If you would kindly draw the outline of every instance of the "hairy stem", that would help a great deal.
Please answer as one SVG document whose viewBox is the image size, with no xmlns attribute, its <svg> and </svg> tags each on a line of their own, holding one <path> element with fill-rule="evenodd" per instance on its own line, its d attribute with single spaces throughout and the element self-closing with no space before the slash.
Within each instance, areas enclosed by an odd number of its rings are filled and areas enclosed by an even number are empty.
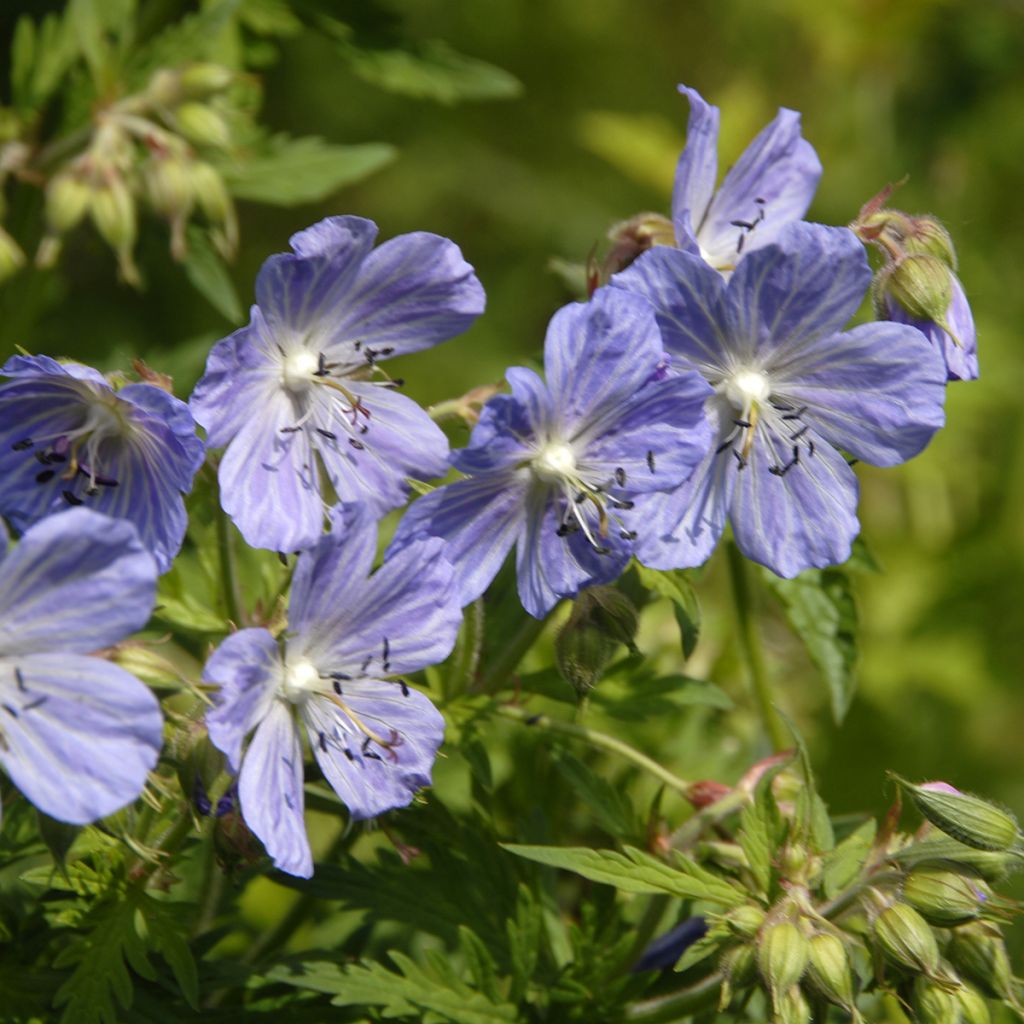
<svg viewBox="0 0 1024 1024">
<path fill-rule="evenodd" d="M 733 542 L 726 544 L 731 581 L 742 649 L 748 668 L 754 697 L 765 729 L 775 752 L 780 752 L 788 748 L 790 742 L 785 728 L 774 707 L 765 659 L 755 615 L 753 590 L 746 561 Z"/>
</svg>

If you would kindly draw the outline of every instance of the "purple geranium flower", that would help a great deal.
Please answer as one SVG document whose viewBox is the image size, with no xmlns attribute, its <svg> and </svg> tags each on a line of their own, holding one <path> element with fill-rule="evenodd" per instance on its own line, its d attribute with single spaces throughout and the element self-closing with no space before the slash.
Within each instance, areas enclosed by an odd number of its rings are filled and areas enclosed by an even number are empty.
<svg viewBox="0 0 1024 1024">
<path fill-rule="evenodd" d="M 446 471 L 448 444 L 442 432 L 419 406 L 395 390 L 402 383 L 380 374 L 380 360 L 433 346 L 466 330 L 484 308 L 484 290 L 454 243 L 426 232 L 401 235 L 373 249 L 378 229 L 369 219 L 335 216 L 291 237 L 294 253 L 270 256 L 258 275 L 250 324 L 217 344 L 190 402 L 197 419 L 207 430 L 211 447 L 228 446 L 219 468 L 222 505 L 251 545 L 291 552 L 312 545 L 323 532 L 325 507 L 321 495 L 320 468 L 341 501 L 362 501 L 378 515 L 407 501 L 406 477 L 430 478 Z"/>
<path fill-rule="evenodd" d="M 291 589 L 288 631 L 281 643 L 265 629 L 244 629 L 226 638 L 206 664 L 203 680 L 220 686 L 217 706 L 207 715 L 210 737 L 238 774 L 238 795 L 243 818 L 281 870 L 307 878 L 312 874 L 312 859 L 303 819 L 303 756 L 299 718 L 323 773 L 356 820 L 409 804 L 416 790 L 430 784 L 432 763 L 443 737 L 443 718 L 426 697 L 393 677 L 437 663 L 450 654 L 462 617 L 455 596 L 452 567 L 442 556 L 443 546 L 438 540 L 409 547 L 369 575 L 376 548 L 376 530 L 368 510 L 359 505 L 343 505 L 332 512 L 333 531 L 299 557 Z M 256 730 L 243 755 L 243 739 Z"/>
<path fill-rule="evenodd" d="M 0 512 L 21 529 L 55 512 L 84 504 L 106 515 L 131 521 L 164 573 L 181 547 L 187 523 L 182 493 L 190 490 L 205 453 L 187 405 L 155 386 L 138 382 L 115 391 L 98 371 L 77 363 L 61 363 L 44 356 L 10 358 L 0 372 L 10 379 L 0 385 Z"/>
<path fill-rule="evenodd" d="M 613 285 L 642 294 L 656 306 L 667 349 L 681 366 L 696 367 L 715 389 L 706 406 L 718 440 L 692 478 L 672 493 L 652 497 L 651 524 L 638 543 L 638 557 L 657 568 L 695 566 L 709 557 L 729 517 L 739 549 L 783 577 L 846 560 L 859 527 L 856 516 L 857 482 L 843 452 L 877 465 L 895 465 L 918 453 L 942 424 L 946 371 L 939 354 L 916 328 L 887 322 L 867 324 L 839 333 L 860 304 L 871 278 L 864 251 L 851 230 L 793 223 L 771 244 L 746 257 L 727 283 L 693 255 L 668 248 L 653 249 L 613 280 Z"/>
<path fill-rule="evenodd" d="M 394 544 L 398 548 L 421 536 L 442 536 L 449 544 L 446 554 L 456 566 L 463 605 L 482 594 L 515 544 L 519 593 L 526 611 L 540 619 L 560 598 L 575 595 L 583 586 L 614 580 L 629 562 L 637 534 L 646 527 L 644 504 L 651 492 L 673 487 L 688 477 L 708 449 L 710 437 L 701 408 L 710 390 L 695 372 L 666 373 L 662 341 L 650 305 L 623 292 L 601 289 L 589 303 L 570 304 L 554 315 L 545 342 L 546 385 L 531 369 L 513 368 L 505 375 L 513 393 L 489 400 L 465 450 L 454 453 L 453 465 L 468 476 L 414 501 L 400 523 Z"/>
<path fill-rule="evenodd" d="M 909 313 L 889 294 L 884 295 L 884 314 L 888 320 L 913 325 L 926 336 L 941 354 L 946 364 L 948 380 L 973 380 L 979 377 L 976 331 L 972 312 L 961 283 L 955 273 L 950 270 L 951 299 L 941 323 L 915 318 Z"/>
<path fill-rule="evenodd" d="M 0 549 L 0 761 L 15 784 L 35 806 L 53 818 L 75 824 L 88 823 L 116 811 L 139 796 L 162 745 L 162 718 L 157 700 L 140 680 L 115 664 L 86 653 L 115 643 L 146 624 L 154 605 L 157 568 L 151 555 L 143 546 L 133 525 L 80 508 L 33 524 L 9 553 L 4 536 Z"/>
<path fill-rule="evenodd" d="M 696 90 L 679 85 L 679 91 L 689 99 L 690 107 L 686 145 L 678 161 L 672 200 L 672 218 L 678 246 L 703 258 L 711 266 L 725 273 L 732 271 L 741 257 L 774 241 L 787 224 L 801 220 L 809 206 L 821 174 L 821 166 L 813 147 L 800 135 L 800 114 L 781 107 L 773 121 L 760 132 L 726 176 L 716 193 L 719 109 L 706 103 Z"/>
</svg>

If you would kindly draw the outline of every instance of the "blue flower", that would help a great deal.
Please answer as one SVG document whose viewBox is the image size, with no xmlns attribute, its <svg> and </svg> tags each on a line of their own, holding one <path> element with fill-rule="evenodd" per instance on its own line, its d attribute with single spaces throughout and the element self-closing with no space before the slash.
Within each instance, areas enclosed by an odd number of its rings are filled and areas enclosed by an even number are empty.
<svg viewBox="0 0 1024 1024">
<path fill-rule="evenodd" d="M 699 256 L 714 268 L 726 273 L 734 269 L 741 257 L 774 241 L 786 225 L 801 220 L 809 206 L 821 175 L 821 165 L 813 148 L 800 134 L 800 113 L 782 107 L 772 122 L 757 135 L 715 191 L 720 110 L 706 103 L 696 90 L 680 85 L 679 90 L 691 103 L 686 144 L 677 166 L 672 199 L 672 218 L 678 247 Z"/>
<path fill-rule="evenodd" d="M 383 375 L 378 364 L 386 358 L 429 348 L 467 329 L 485 307 L 480 283 L 453 242 L 424 232 L 399 236 L 373 249 L 378 229 L 371 221 L 356 217 L 329 218 L 292 237 L 293 253 L 269 257 L 259 273 L 250 324 L 216 345 L 190 401 L 195 417 L 207 430 L 211 447 L 228 447 L 220 464 L 221 503 L 249 544 L 288 552 L 314 544 L 324 529 L 321 469 L 335 495 L 343 502 L 361 501 L 379 515 L 407 501 L 406 478 L 442 475 L 447 466 L 448 442 L 421 407 L 395 390 L 402 384 Z"/>
<path fill-rule="evenodd" d="M 333 512 L 333 530 L 298 558 L 291 591 L 287 632 L 280 642 L 265 629 L 244 629 L 228 637 L 209 658 L 202 678 L 220 687 L 216 706 L 207 716 L 210 737 L 238 774 L 238 797 L 243 818 L 281 870 L 304 877 L 312 875 L 312 858 L 304 825 L 302 727 L 326 779 L 357 820 L 409 804 L 417 789 L 430 784 L 431 768 L 444 731 L 443 719 L 427 698 L 396 677 L 436 663 L 450 654 L 461 620 L 450 564 L 441 556 L 443 545 L 436 541 L 411 546 L 369 575 L 376 548 L 376 530 L 368 510 L 358 505 L 342 505 Z M 243 739 L 252 732 L 252 738 L 243 754 Z"/>
<path fill-rule="evenodd" d="M 943 423 L 946 370 L 938 351 L 913 327 L 888 322 L 865 324 L 843 334 L 841 329 L 858 308 L 872 278 L 863 248 L 849 229 L 793 223 L 772 243 L 744 259 L 728 283 L 694 255 L 669 248 L 652 249 L 612 280 L 614 286 L 644 295 L 656 308 L 666 347 L 678 365 L 696 368 L 715 389 L 706 408 L 716 436 L 715 445 L 691 478 L 677 490 L 651 498 L 651 525 L 638 543 L 638 556 L 654 568 L 696 566 L 709 556 L 729 519 L 742 553 L 784 576 L 845 561 L 857 531 L 857 480 L 843 453 L 877 465 L 894 465 L 920 452 Z"/>
<path fill-rule="evenodd" d="M 0 763 L 16 785 L 34 805 L 53 818 L 75 824 L 88 823 L 116 811 L 140 795 L 162 745 L 162 718 L 157 700 L 143 683 L 119 666 L 86 653 L 114 644 L 146 624 L 155 602 L 156 565 L 131 524 L 79 508 L 43 520 L 30 527 L 12 550 L 0 543 Z"/>
<path fill-rule="evenodd" d="M 646 528 L 646 502 L 652 492 L 673 487 L 688 477 L 707 450 L 710 438 L 701 407 L 710 390 L 694 371 L 666 372 L 661 337 L 649 304 L 620 291 L 601 289 L 590 302 L 568 305 L 553 316 L 545 343 L 546 384 L 528 368 L 512 368 L 505 374 L 512 392 L 489 400 L 465 450 L 454 453 L 453 465 L 468 476 L 414 501 L 398 527 L 394 548 L 431 535 L 448 541 L 447 556 L 456 566 L 462 604 L 482 595 L 513 546 L 517 547 L 518 593 L 527 612 L 540 619 L 560 598 L 575 595 L 584 585 L 613 581 L 630 561 L 637 535 Z"/>
<path fill-rule="evenodd" d="M 147 384 L 129 384 L 116 392 L 99 372 L 77 363 L 58 363 L 49 357 L 11 357 L 0 372 L 10 379 L 0 385 L 0 513 L 21 529 L 53 513 L 83 504 L 106 515 L 131 521 L 164 573 L 181 547 L 187 523 L 182 494 L 188 492 L 205 453 L 187 406 L 160 388 Z"/>
</svg>

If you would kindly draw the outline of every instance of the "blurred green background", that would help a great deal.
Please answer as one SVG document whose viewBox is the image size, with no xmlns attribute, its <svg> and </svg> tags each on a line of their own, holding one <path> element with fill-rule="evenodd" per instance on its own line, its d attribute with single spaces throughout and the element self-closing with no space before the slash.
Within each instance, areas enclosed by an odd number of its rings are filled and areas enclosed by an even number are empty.
<svg viewBox="0 0 1024 1024">
<path fill-rule="evenodd" d="M 279 56 L 258 71 L 266 98 L 262 118 L 272 129 L 344 142 L 385 141 L 398 147 L 398 158 L 373 177 L 321 204 L 285 209 L 241 204 L 242 247 L 230 273 L 245 304 L 262 259 L 285 248 L 289 234 L 328 214 L 353 213 L 376 219 L 384 237 L 421 228 L 452 237 L 475 265 L 488 293 L 488 312 L 469 333 L 401 366 L 410 394 L 427 404 L 500 379 L 506 366 L 538 355 L 547 319 L 571 294 L 550 260 L 582 261 L 612 223 L 642 210 L 667 211 L 675 160 L 684 141 L 687 110 L 675 87 L 685 81 L 722 108 L 721 168 L 728 165 L 781 104 L 797 109 L 826 169 L 810 217 L 842 225 L 885 183 L 909 175 L 893 204 L 912 213 L 933 212 L 949 226 L 960 249 L 962 278 L 977 315 L 982 378 L 949 388 L 948 427 L 913 464 L 889 471 L 860 467 L 864 533 L 884 572 L 857 577 L 862 618 L 859 694 L 843 727 L 831 724 L 824 687 L 774 611 L 765 630 L 781 703 L 807 734 L 828 801 L 839 812 L 883 807 L 886 768 L 912 778 L 945 778 L 1024 810 L 1022 647 L 1024 643 L 1024 456 L 1018 412 L 1024 366 L 1019 340 L 1024 304 L 1020 249 L 1024 209 L 1020 162 L 1024 143 L 1024 5 L 1014 0 L 975 3 L 875 0 L 675 0 L 397 0 L 391 4 L 324 4 L 342 20 L 391 23 L 412 39 L 442 39 L 460 52 L 507 69 L 523 84 L 517 98 L 446 105 L 380 90 L 356 75 L 328 38 L 303 30 L 279 41 Z M 176 375 L 179 394 L 188 394 L 212 341 L 235 328 L 198 295 L 166 254 L 166 230 L 148 219 L 138 249 L 147 289 L 140 294 L 116 283 L 113 256 L 89 231 L 70 240 L 60 274 L 25 270 L 0 289 L 0 337 L 5 354 L 16 344 L 116 368 L 135 354 Z M 738 702 L 733 712 L 686 712 L 632 733 L 682 774 L 736 773 L 759 748 L 757 727 L 736 655 L 726 575 L 716 556 L 700 584 L 706 632 L 686 672 L 714 679 Z M 654 612 L 644 624 L 641 646 L 668 659 L 673 627 Z M 62 4 L 15 4 L 0 13 L 0 28 L 10 29 L 16 13 L 61 10 Z M 190 9 L 162 0 L 142 7 L 153 17 Z"/>
</svg>

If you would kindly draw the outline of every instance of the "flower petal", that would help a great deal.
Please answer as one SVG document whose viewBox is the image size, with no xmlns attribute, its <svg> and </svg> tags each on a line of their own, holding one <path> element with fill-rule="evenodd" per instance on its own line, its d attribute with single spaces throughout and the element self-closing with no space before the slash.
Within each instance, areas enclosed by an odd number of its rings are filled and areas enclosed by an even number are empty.
<svg viewBox="0 0 1024 1024">
<path fill-rule="evenodd" d="M 396 552 L 405 549 L 413 541 L 427 537 L 440 537 L 446 542 L 445 557 L 455 566 L 459 605 L 464 606 L 479 597 L 494 579 L 522 529 L 526 480 L 524 473 L 494 472 L 454 482 L 437 489 L 413 502 L 401 520 L 390 550 Z"/>
<path fill-rule="evenodd" d="M 776 242 L 745 257 L 729 281 L 724 303 L 724 323 L 736 361 L 783 362 L 797 358 L 804 347 L 841 330 L 857 310 L 872 278 L 863 246 L 850 229 L 803 223 L 789 224 L 781 233 Z"/>
<path fill-rule="evenodd" d="M 632 397 L 639 388 L 653 379 L 664 358 L 662 341 L 650 303 L 622 289 L 603 288 L 597 291 L 589 302 L 570 304 L 557 311 L 550 322 L 545 343 L 545 373 L 556 417 L 565 431 L 585 429 L 591 420 L 602 415 L 609 408 Z"/>
<path fill-rule="evenodd" d="M 818 434 L 862 460 L 878 465 L 897 465 L 920 452 L 944 422 L 946 367 L 938 352 L 916 328 L 891 323 L 870 323 L 806 346 L 790 371 L 793 384 L 779 382 L 778 395 L 796 406 L 808 407 L 801 420 L 812 425 Z M 780 376 L 788 370 L 788 366 L 777 369 Z"/>
<path fill-rule="evenodd" d="M 266 630 L 259 628 L 242 629 L 228 636 L 209 657 L 204 667 L 202 677 L 205 683 L 219 686 L 215 706 L 206 713 L 206 721 L 211 742 L 226 755 L 232 771 L 238 772 L 244 739 L 268 713 L 283 676 L 283 665 L 277 640 Z"/>
<path fill-rule="evenodd" d="M 128 384 L 118 392 L 118 397 L 129 402 L 144 414 L 137 418 L 152 433 L 157 425 L 164 427 L 173 437 L 174 445 L 169 440 L 165 441 L 169 455 L 172 451 L 177 457 L 164 465 L 164 471 L 173 477 L 179 489 L 187 493 L 191 489 L 192 478 L 203 462 L 205 455 L 205 446 L 196 433 L 196 423 L 188 405 L 162 389 L 148 384 Z"/>
<path fill-rule="evenodd" d="M 696 232 L 701 245 L 713 265 L 723 265 L 774 241 L 784 226 L 801 220 L 810 205 L 822 172 L 821 164 L 813 148 L 800 134 L 800 114 L 781 107 L 775 118 L 758 134 L 726 176 Z M 754 224 L 754 228 L 743 228 L 744 224 Z"/>
<path fill-rule="evenodd" d="M 355 675 L 365 674 L 373 663 L 384 674 L 400 674 L 414 671 L 443 660 L 451 652 L 462 617 L 456 594 L 453 566 L 443 557 L 444 545 L 438 538 L 410 544 L 394 554 L 367 580 L 348 580 L 348 592 L 342 604 L 323 603 L 307 612 L 303 631 L 288 642 L 288 659 L 294 658 L 296 651 L 323 671 L 342 671 Z M 345 565 L 329 538 L 321 541 L 311 554 L 316 560 L 323 560 L 323 574 L 328 577 Z"/>
<path fill-rule="evenodd" d="M 529 457 L 531 449 L 528 444 L 542 425 L 546 426 L 551 420 L 550 397 L 544 384 L 534 372 L 525 368 L 514 367 L 507 370 L 506 378 L 512 389 L 512 395 L 495 395 L 487 401 L 476 424 L 473 428 L 466 448 L 451 452 L 451 464 L 464 473 L 475 473 L 507 469 Z"/>
<path fill-rule="evenodd" d="M 73 361 L 59 362 L 47 356 L 14 356 L 9 359 L 0 371 L 0 375 L 15 377 L 27 376 L 31 377 L 40 375 L 61 378 L 69 378 L 89 382 L 107 390 L 111 390 L 108 381 L 100 372 L 91 367 Z"/>
<path fill-rule="evenodd" d="M 772 467 L 785 465 L 791 457 L 789 442 L 770 432 L 759 428 L 747 467 L 738 473 L 730 514 L 737 545 L 745 556 L 770 568 L 777 575 L 790 578 L 809 568 L 822 568 L 844 562 L 849 557 L 852 542 L 859 531 L 856 509 L 858 490 L 857 479 L 841 454 L 812 431 L 805 438 L 814 441 L 814 456 L 802 449 L 799 463 L 781 475 L 770 472 Z"/>
<path fill-rule="evenodd" d="M 695 89 L 680 85 L 677 89 L 688 99 L 690 107 L 685 144 L 676 168 L 672 199 L 672 218 L 679 245 L 696 251 L 696 233 L 712 199 L 717 175 L 717 151 L 719 132 L 719 109 L 707 103 Z"/>
<path fill-rule="evenodd" d="M 147 687 L 134 676 L 112 663 L 80 654 L 38 653 L 0 660 L 0 690 L 2 694 L 0 759 L 16 785 L 34 805 L 55 819 L 75 824 L 90 823 L 123 807 L 141 794 L 149 771 L 155 766 L 162 743 L 162 718 L 158 703 Z"/>
<path fill-rule="evenodd" d="M 611 287 L 628 290 L 643 297 L 653 306 L 666 350 L 675 359 L 698 369 L 707 377 L 719 376 L 726 363 L 726 345 L 720 325 L 720 303 L 726 287 L 721 275 L 695 255 L 666 247 L 657 247 L 643 254 L 628 268 L 612 277 Z"/>
<path fill-rule="evenodd" d="M 30 527 L 0 565 L 0 653 L 16 655 L 59 649 L 83 653 L 111 645 L 143 626 L 149 619 L 155 600 L 156 567 L 150 553 L 145 550 L 133 525 L 80 507 L 43 520 Z"/>
<path fill-rule="evenodd" d="M 352 718 L 329 700 L 314 698 L 303 707 L 303 715 L 314 754 L 328 782 L 348 808 L 353 819 L 363 820 L 409 804 L 417 790 L 430 785 L 432 767 L 444 735 L 444 719 L 429 700 L 415 689 L 372 679 L 344 683 L 342 701 L 367 730 L 385 743 L 378 743 L 352 722 Z"/>
<path fill-rule="evenodd" d="M 240 808 L 246 824 L 261 841 L 278 870 L 306 879 L 313 874 L 313 863 L 304 820 L 303 758 L 299 731 L 289 705 L 277 699 L 272 703 L 245 752 L 238 787 Z"/>
<path fill-rule="evenodd" d="M 468 329 L 484 310 L 485 293 L 471 266 L 464 259 L 458 246 L 449 240 L 430 233 L 414 232 L 389 239 L 368 255 L 354 283 L 341 302 L 329 310 L 321 325 L 329 345 L 341 346 L 346 354 L 351 344 L 360 340 L 364 354 L 369 347 L 378 359 L 422 350 L 454 337 Z"/>
</svg>

